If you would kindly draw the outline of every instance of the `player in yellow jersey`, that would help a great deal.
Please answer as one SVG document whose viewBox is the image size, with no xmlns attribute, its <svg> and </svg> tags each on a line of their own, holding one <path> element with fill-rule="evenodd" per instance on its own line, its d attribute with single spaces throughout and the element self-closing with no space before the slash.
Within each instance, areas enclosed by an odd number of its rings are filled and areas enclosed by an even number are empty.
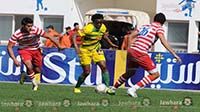
<svg viewBox="0 0 200 112">
<path fill-rule="evenodd" d="M 100 39 L 105 38 L 112 47 L 118 47 L 110 41 L 111 40 L 107 37 L 108 35 L 108 34 L 106 26 L 102 23 L 103 21 L 103 15 L 101 14 L 94 14 L 91 19 L 93 21 L 85 26 L 84 27 L 82 31 L 73 36 L 73 41 L 76 51 L 78 54 L 80 58 L 80 62 L 82 66 L 83 70 L 83 72 L 79 78 L 78 77 L 78 81 L 74 89 L 74 93 L 81 93 L 80 87 L 81 85 L 89 74 L 90 74 L 90 65 L 92 61 L 96 63 L 101 68 L 102 72 L 102 77 L 105 84 L 108 88 L 110 82 L 109 73 L 106 67 L 106 63 L 103 51 L 101 49 Z M 77 45 L 75 40 L 77 36 L 77 35 L 82 36 L 82 45 L 80 46 Z M 105 92 L 111 95 L 115 94 L 113 90 L 112 92 L 112 89 L 107 88 Z"/>
</svg>

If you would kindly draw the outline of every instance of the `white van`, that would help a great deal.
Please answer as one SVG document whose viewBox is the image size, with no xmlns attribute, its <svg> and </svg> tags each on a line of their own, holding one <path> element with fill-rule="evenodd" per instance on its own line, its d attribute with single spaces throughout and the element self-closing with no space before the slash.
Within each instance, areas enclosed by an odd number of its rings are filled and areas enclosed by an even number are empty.
<svg viewBox="0 0 200 112">
<path fill-rule="evenodd" d="M 92 15 L 98 13 L 102 14 L 104 15 L 104 19 L 106 20 L 117 21 L 126 22 L 131 24 L 135 27 L 136 25 L 139 26 L 146 24 L 149 24 L 150 23 L 150 19 L 149 15 L 145 12 L 140 11 L 128 10 L 123 9 L 107 8 L 104 8 L 100 9 L 94 9 L 90 10 L 87 12 L 86 12 L 84 20 L 85 24 L 86 23 L 90 22 L 91 18 Z"/>
</svg>

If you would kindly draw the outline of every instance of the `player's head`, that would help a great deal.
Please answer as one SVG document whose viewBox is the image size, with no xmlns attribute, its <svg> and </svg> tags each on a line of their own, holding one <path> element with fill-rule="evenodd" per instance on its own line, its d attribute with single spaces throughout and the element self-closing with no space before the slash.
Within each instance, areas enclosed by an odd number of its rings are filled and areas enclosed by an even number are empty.
<svg viewBox="0 0 200 112">
<path fill-rule="evenodd" d="M 33 20 L 32 19 L 28 17 L 24 17 L 21 22 L 22 27 L 24 31 L 26 31 L 30 32 L 33 25 Z"/>
<path fill-rule="evenodd" d="M 101 26 L 104 18 L 102 14 L 94 14 L 91 19 L 94 24 L 94 25 L 98 30 Z"/>
<path fill-rule="evenodd" d="M 55 29 L 53 25 L 50 25 L 46 27 L 48 30 L 54 30 Z"/>
<path fill-rule="evenodd" d="M 154 18 L 154 22 L 158 22 L 162 25 L 165 23 L 166 19 L 165 15 L 163 13 L 159 13 L 155 15 Z"/>
</svg>

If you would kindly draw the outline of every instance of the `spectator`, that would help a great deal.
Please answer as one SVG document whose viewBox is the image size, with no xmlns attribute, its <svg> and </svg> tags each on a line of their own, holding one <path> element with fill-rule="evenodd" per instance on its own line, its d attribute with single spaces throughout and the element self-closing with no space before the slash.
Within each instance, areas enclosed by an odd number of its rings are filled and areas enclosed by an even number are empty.
<svg viewBox="0 0 200 112">
<path fill-rule="evenodd" d="M 74 25 L 74 29 L 73 30 L 69 32 L 70 38 L 72 38 L 74 34 L 80 32 L 79 24 L 78 23 L 74 23 L 73 27 Z M 76 39 L 76 44 L 79 46 L 82 44 L 81 37 L 82 36 L 77 36 Z M 74 44 L 71 46 L 74 47 Z"/>
<path fill-rule="evenodd" d="M 69 26 L 64 29 L 66 30 L 65 34 L 69 35 L 70 31 L 71 31 L 71 27 Z"/>
<path fill-rule="evenodd" d="M 59 40 L 60 46 L 62 46 L 62 48 L 70 48 L 72 44 L 72 40 L 69 34 L 70 30 L 71 32 L 71 26 L 70 28 L 69 26 L 65 28 L 66 32 L 65 33 Z"/>
<path fill-rule="evenodd" d="M 60 37 L 62 37 L 62 35 L 58 33 L 55 29 L 53 25 L 50 25 L 46 27 L 47 29 L 47 33 L 51 36 L 55 38 L 53 39 L 57 42 L 58 42 Z M 56 47 L 56 46 L 51 40 L 47 39 L 44 46 L 47 47 Z"/>
</svg>

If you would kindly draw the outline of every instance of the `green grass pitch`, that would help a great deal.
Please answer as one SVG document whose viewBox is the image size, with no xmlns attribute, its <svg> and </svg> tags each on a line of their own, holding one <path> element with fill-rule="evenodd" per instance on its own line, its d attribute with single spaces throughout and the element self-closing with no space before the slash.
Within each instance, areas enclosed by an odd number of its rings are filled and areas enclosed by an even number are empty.
<svg viewBox="0 0 200 112">
<path fill-rule="evenodd" d="M 99 94 L 94 92 L 94 87 L 81 87 L 82 93 L 80 94 L 74 94 L 72 91 L 74 86 L 54 85 L 41 85 L 38 91 L 35 92 L 31 90 L 32 84 L 26 84 L 22 85 L 15 83 L 0 83 L 0 112 L 200 112 L 200 92 L 172 91 L 160 90 L 144 89 L 138 90 L 138 98 L 132 98 L 126 95 L 126 89 L 118 89 L 115 96 L 111 96 L 104 94 Z"/>
</svg>

